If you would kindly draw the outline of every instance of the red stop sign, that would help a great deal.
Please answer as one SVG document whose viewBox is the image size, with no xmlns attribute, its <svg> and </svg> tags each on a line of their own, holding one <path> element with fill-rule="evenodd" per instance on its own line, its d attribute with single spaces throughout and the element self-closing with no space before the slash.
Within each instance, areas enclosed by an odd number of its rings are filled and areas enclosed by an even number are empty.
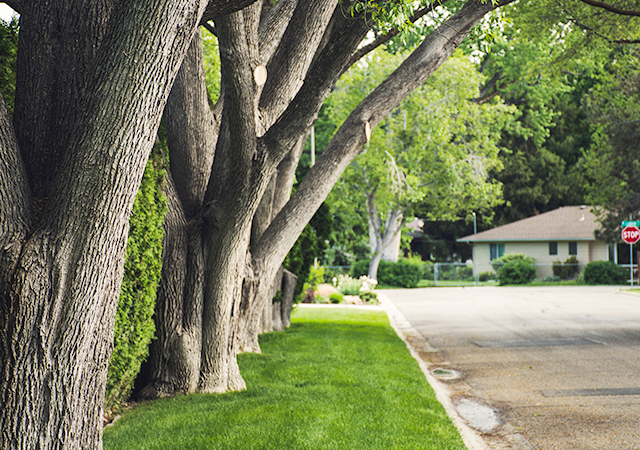
<svg viewBox="0 0 640 450">
<path fill-rule="evenodd" d="M 622 237 L 623 241 L 629 244 L 634 244 L 640 240 L 640 229 L 635 226 L 628 226 L 622 229 Z"/>
</svg>

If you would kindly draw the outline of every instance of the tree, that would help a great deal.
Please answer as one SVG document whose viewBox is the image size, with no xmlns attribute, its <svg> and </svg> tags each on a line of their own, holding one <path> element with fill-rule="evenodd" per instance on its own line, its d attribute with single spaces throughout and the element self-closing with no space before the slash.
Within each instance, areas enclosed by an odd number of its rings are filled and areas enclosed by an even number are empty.
<svg viewBox="0 0 640 450">
<path fill-rule="evenodd" d="M 307 133 L 338 77 L 361 56 L 357 48 L 385 11 L 362 8 L 360 3 L 324 0 L 313 2 L 277 2 L 267 10 L 258 3 L 214 22 L 221 55 L 221 95 L 215 106 L 209 107 L 203 73 L 200 37 L 195 38 L 174 85 L 163 117 L 167 128 L 171 167 L 167 193 L 169 210 L 165 228 L 165 265 L 156 311 L 158 337 L 150 351 L 150 380 L 144 392 L 148 396 L 170 395 L 176 392 L 217 392 L 244 387 L 235 358 L 237 351 L 259 351 L 257 335 L 269 326 L 264 314 L 273 297 L 274 281 L 287 254 L 346 166 L 364 145 L 368 136 L 364 129 L 373 129 L 408 95 L 422 84 L 465 38 L 471 28 L 495 5 L 470 1 L 438 27 L 381 85 L 357 105 L 333 138 L 317 162 L 291 196 L 293 177 Z"/>
<path fill-rule="evenodd" d="M 370 277 L 375 278 L 380 259 L 397 261 L 401 233 L 407 211 L 417 206 L 430 218 L 450 219 L 476 211 L 488 213 L 501 197 L 500 185 L 489 179 L 490 171 L 499 170 L 497 143 L 504 128 L 508 127 L 516 111 L 515 107 L 507 107 L 498 98 L 480 105 L 470 100 L 477 97 L 482 77 L 466 57 L 459 53 L 450 59 L 433 75 L 386 118 L 378 129 L 374 130 L 366 150 L 356 157 L 339 182 L 336 196 L 364 206 L 359 209 L 366 210 L 369 227 L 369 240 L 372 257 L 369 272 Z M 385 52 L 379 52 L 360 67 L 352 70 L 331 98 L 332 112 L 339 124 L 344 108 L 361 99 L 388 71 L 394 60 L 401 59 L 401 53 L 393 57 Z"/>
<path fill-rule="evenodd" d="M 640 123 L 637 119 L 639 111 L 640 97 L 638 90 L 640 86 L 640 67 L 637 62 L 640 49 L 636 46 L 619 46 L 610 50 L 605 67 L 598 82 L 586 98 L 586 107 L 591 125 L 594 129 L 593 145 L 586 154 L 585 164 L 589 178 L 589 199 L 595 205 L 601 206 L 602 236 L 608 240 L 619 240 L 619 227 L 622 220 L 628 220 L 630 216 L 637 220 L 640 209 L 640 167 L 638 163 L 640 159 L 640 148 L 638 144 L 640 137 Z"/>
<path fill-rule="evenodd" d="M 207 4 L 203 1 L 154 2 L 141 0 L 122 2 L 32 2 L 12 0 L 9 5 L 21 13 L 13 122 L 9 118 L 4 99 L 0 98 L 0 331 L 0 445 L 1 449 L 100 448 L 107 363 L 111 352 L 115 311 L 121 282 L 129 216 L 172 82 Z M 245 5 L 242 1 L 231 2 L 211 1 L 207 13 L 217 15 Z"/>
</svg>

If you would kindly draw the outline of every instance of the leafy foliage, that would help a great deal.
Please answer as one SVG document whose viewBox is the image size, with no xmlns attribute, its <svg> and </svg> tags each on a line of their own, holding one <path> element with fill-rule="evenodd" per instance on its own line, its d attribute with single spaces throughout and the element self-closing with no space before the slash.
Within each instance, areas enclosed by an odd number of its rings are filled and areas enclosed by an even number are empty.
<svg viewBox="0 0 640 450">
<path fill-rule="evenodd" d="M 361 227 L 366 230 L 371 222 L 378 236 L 384 236 L 394 217 L 400 217 L 417 207 L 429 218 L 456 218 L 477 209 L 490 216 L 491 208 L 500 201 L 501 185 L 489 178 L 489 172 L 500 169 L 498 141 L 502 132 L 513 120 L 516 109 L 505 105 L 497 98 L 481 105 L 468 100 L 477 96 L 482 77 L 464 55 L 458 53 L 451 58 L 414 93 L 409 97 L 373 131 L 369 145 L 352 163 L 342 176 L 330 197 L 335 209 L 339 211 L 359 211 Z M 353 108 L 365 96 L 401 62 L 403 53 L 392 55 L 384 51 L 377 51 L 359 66 L 348 73 L 329 100 L 328 113 L 338 127 Z"/>
<path fill-rule="evenodd" d="M 627 280 L 628 272 L 623 268 L 610 261 L 595 261 L 586 265 L 583 276 L 585 283 L 594 285 L 598 284 L 609 285 L 624 284 Z"/>
<path fill-rule="evenodd" d="M 507 254 L 495 260 L 491 263 L 497 274 L 498 279 L 501 285 L 525 284 L 535 279 L 536 275 L 535 259 L 523 254 Z"/>
<path fill-rule="evenodd" d="M 595 129 L 592 146 L 585 156 L 585 164 L 589 178 L 589 198 L 591 202 L 604 208 L 600 213 L 603 224 L 602 238 L 610 240 L 619 240 L 618 230 L 621 220 L 628 220 L 630 215 L 637 219 L 640 208 L 640 134 L 640 65 L 638 61 L 640 54 L 639 47 L 626 47 L 612 49 L 609 61 L 599 76 L 599 82 L 591 91 L 586 99 L 587 109 L 591 125 Z"/>
<path fill-rule="evenodd" d="M 11 113 L 14 107 L 15 97 L 16 68 L 18 40 L 18 20 L 15 18 L 9 23 L 0 20 L 0 90 L 5 100 L 8 109 Z"/>
<path fill-rule="evenodd" d="M 524 260 L 519 260 L 503 264 L 498 271 L 498 278 L 501 285 L 525 284 L 532 281 L 536 276 L 536 268 L 530 263 Z"/>
<path fill-rule="evenodd" d="M 141 185 L 131 215 L 123 282 L 115 321 L 114 342 L 114 349 L 109 365 L 105 401 L 105 410 L 107 414 L 114 414 L 128 398 L 141 365 L 148 355 L 148 347 L 154 335 L 155 329 L 152 317 L 155 307 L 156 292 L 160 279 L 162 260 L 163 219 L 166 211 L 166 200 L 161 188 L 164 178 L 164 173 L 159 156 L 152 156 L 147 165 Z"/>
<path fill-rule="evenodd" d="M 552 266 L 552 270 L 555 277 L 562 280 L 566 280 L 574 278 L 578 275 L 579 271 L 578 261 L 576 256 L 571 256 L 566 260 L 565 260 L 564 264 L 559 261 L 554 262 Z"/>
</svg>

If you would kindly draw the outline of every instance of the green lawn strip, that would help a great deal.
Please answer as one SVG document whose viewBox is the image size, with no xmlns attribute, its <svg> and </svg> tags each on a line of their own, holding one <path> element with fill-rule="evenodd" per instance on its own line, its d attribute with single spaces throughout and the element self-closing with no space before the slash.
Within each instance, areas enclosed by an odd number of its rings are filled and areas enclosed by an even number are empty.
<svg viewBox="0 0 640 450">
<path fill-rule="evenodd" d="M 342 308 L 296 308 L 291 327 L 286 332 L 270 333 L 260 337 L 262 353 L 239 355 L 239 364 L 247 385 L 246 391 L 219 395 L 190 395 L 144 403 L 128 412 L 104 433 L 104 450 L 237 449 L 367 449 L 465 449 L 462 440 L 408 350 L 392 329 L 384 312 Z"/>
</svg>

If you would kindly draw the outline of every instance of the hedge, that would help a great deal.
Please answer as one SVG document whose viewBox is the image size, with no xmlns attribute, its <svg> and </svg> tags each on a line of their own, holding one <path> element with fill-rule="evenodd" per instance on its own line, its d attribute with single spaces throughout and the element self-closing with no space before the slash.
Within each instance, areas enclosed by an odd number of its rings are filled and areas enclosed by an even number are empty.
<svg viewBox="0 0 640 450">
<path fill-rule="evenodd" d="M 162 184 L 164 180 L 164 171 L 160 165 L 158 157 L 151 157 L 148 163 L 134 205 L 131 217 L 123 281 L 115 321 L 113 353 L 109 364 L 105 400 L 105 415 L 114 415 L 128 399 L 141 365 L 148 355 L 148 347 L 156 331 L 152 317 L 155 309 L 156 292 L 160 278 L 162 261 L 163 218 L 166 211 L 166 200 L 162 191 Z"/>
<path fill-rule="evenodd" d="M 612 285 L 623 284 L 627 282 L 629 274 L 628 270 L 621 267 L 610 261 L 594 261 L 586 265 L 583 274 L 583 278 L 585 283 L 593 285 L 600 284 L 605 285 L 609 284 Z"/>
</svg>

